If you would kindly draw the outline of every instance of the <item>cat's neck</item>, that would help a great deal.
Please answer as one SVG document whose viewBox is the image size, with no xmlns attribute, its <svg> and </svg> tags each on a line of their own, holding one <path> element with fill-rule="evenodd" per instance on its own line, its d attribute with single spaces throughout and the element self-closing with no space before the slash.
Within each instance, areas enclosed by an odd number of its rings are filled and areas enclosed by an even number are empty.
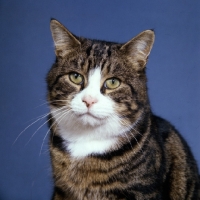
<svg viewBox="0 0 200 200">
<path fill-rule="evenodd" d="M 138 132 L 138 126 L 142 126 L 143 121 L 146 114 L 142 113 L 139 118 L 129 127 L 122 127 L 120 123 L 115 123 L 112 127 L 112 123 L 106 123 L 96 127 L 86 126 L 79 124 L 69 126 L 69 124 L 65 122 L 61 122 L 56 126 L 57 134 L 61 136 L 65 150 L 69 152 L 72 157 L 79 158 L 83 158 L 89 155 L 94 154 L 103 154 L 112 150 L 119 148 L 121 144 L 121 137 L 125 141 L 130 142 L 131 138 L 138 133 L 143 134 Z"/>
<path fill-rule="evenodd" d="M 120 124 L 117 126 L 111 127 L 105 124 L 97 127 L 84 127 L 80 125 L 80 124 L 75 127 L 71 127 L 60 124 L 59 127 L 58 131 L 64 142 L 63 142 L 66 149 L 70 153 L 72 157 L 82 158 L 91 154 L 100 154 L 104 153 L 117 145 L 118 141 L 118 136 L 122 134 L 123 134 L 123 130 L 121 129 Z"/>
</svg>

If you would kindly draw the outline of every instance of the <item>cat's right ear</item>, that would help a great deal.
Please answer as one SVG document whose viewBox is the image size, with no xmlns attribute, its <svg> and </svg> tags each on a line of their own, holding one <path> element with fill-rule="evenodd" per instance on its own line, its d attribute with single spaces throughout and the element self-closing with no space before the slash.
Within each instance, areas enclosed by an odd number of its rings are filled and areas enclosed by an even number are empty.
<svg viewBox="0 0 200 200">
<path fill-rule="evenodd" d="M 134 64 L 136 63 L 140 63 L 138 70 L 139 70 L 145 67 L 147 60 L 153 45 L 155 38 L 155 36 L 154 31 L 150 30 L 147 30 L 140 33 L 140 34 L 133 38 L 122 46 L 120 50 L 130 62 Z M 136 66 L 138 65 L 133 65 Z"/>
<path fill-rule="evenodd" d="M 77 40 L 73 34 L 68 31 L 63 25 L 56 20 L 54 19 L 52 19 L 50 23 L 50 27 L 51 31 L 55 46 L 55 50 L 56 56 L 61 57 L 63 57 L 70 53 L 74 51 L 78 48 L 80 48 L 81 43 Z"/>
</svg>

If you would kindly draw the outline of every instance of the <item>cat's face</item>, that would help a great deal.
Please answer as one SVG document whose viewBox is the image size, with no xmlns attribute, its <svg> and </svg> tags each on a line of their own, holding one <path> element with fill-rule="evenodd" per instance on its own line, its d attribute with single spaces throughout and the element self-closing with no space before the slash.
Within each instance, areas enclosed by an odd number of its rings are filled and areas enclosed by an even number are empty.
<svg viewBox="0 0 200 200">
<path fill-rule="evenodd" d="M 47 78 L 48 86 L 49 90 L 48 97 L 52 115 L 60 128 L 61 132 L 66 131 L 69 138 L 75 136 L 79 137 L 85 130 L 88 134 L 92 130 L 93 136 L 95 131 L 99 138 L 117 136 L 136 124 L 142 116 L 145 108 L 148 104 L 148 100 L 146 88 L 146 83 L 145 68 L 146 62 L 154 41 L 154 33 L 150 30 L 143 32 L 125 44 L 117 44 L 108 42 L 92 40 L 82 38 L 78 38 L 73 35 L 58 22 L 55 20 L 51 20 L 51 29 L 53 37 L 55 43 L 57 60 L 50 71 Z"/>
<path fill-rule="evenodd" d="M 103 76 L 102 78 L 101 70 L 100 66 L 96 66 L 96 68 L 92 69 L 90 69 L 85 79 L 87 79 L 87 84 L 85 88 L 84 88 L 75 95 L 70 103 L 70 106 L 72 110 L 76 117 L 77 121 L 78 122 L 84 126 L 99 126 L 103 124 L 108 122 L 108 118 L 115 118 L 117 119 L 114 108 L 114 101 L 108 96 L 103 95 L 101 91 L 101 87 L 106 87 L 105 83 L 110 81 L 106 80 L 108 81 L 103 80 L 104 78 Z M 84 82 L 84 80 L 83 75 L 81 75 L 73 72 L 69 77 L 71 76 L 75 81 L 79 79 L 83 79 Z M 75 77 L 79 76 L 79 78 Z M 116 81 L 117 83 L 117 78 Z"/>
</svg>

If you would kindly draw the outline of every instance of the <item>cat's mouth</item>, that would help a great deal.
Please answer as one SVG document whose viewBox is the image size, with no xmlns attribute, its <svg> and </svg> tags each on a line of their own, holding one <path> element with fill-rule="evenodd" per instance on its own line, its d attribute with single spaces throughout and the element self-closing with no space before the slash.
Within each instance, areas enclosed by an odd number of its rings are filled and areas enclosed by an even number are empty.
<svg viewBox="0 0 200 200">
<path fill-rule="evenodd" d="M 97 116 L 89 112 L 82 114 L 78 114 L 78 117 L 81 122 L 85 125 L 89 125 L 93 127 L 93 126 L 97 126 L 102 125 L 106 122 L 105 119 L 107 118 L 103 117 Z"/>
<path fill-rule="evenodd" d="M 98 120 L 102 120 L 103 118 L 98 117 L 88 112 L 86 113 L 77 115 L 80 117 L 91 117 Z"/>
</svg>

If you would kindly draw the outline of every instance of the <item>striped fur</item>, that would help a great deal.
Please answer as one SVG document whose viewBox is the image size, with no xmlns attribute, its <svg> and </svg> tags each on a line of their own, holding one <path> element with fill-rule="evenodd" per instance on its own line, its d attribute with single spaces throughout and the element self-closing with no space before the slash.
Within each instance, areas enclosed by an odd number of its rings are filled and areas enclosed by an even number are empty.
<svg viewBox="0 0 200 200">
<path fill-rule="evenodd" d="M 134 200 L 156 199 L 169 200 L 195 200 L 200 199 L 200 184 L 197 165 L 188 145 L 175 128 L 166 121 L 154 115 L 151 111 L 147 93 L 145 69 L 146 63 L 154 41 L 154 33 L 150 30 L 144 31 L 128 42 L 124 44 L 78 38 L 72 34 L 56 20 L 51 20 L 51 30 L 55 45 L 56 61 L 47 75 L 48 91 L 48 99 L 51 111 L 50 122 L 51 135 L 50 140 L 50 150 L 55 188 L 52 200 Z M 96 104 L 101 104 L 96 117 L 87 114 L 84 124 L 79 118 L 83 115 L 78 115 L 71 104 L 82 94 L 82 101 L 90 84 L 90 73 L 98 69 L 100 73 L 99 89 L 92 90 L 95 94 L 92 98 L 97 98 L 98 102 L 91 106 L 95 108 Z M 74 154 L 70 148 L 75 143 L 84 145 L 99 144 L 102 150 L 96 150 L 97 146 L 92 146 L 86 154 L 86 149 L 80 149 L 84 154 Z M 105 85 L 105 81 L 113 77 L 119 79 L 121 84 L 115 89 L 108 89 Z M 72 71 L 82 75 L 84 81 L 79 84 L 71 83 L 69 76 Z M 80 101 L 80 110 L 85 104 Z M 109 143 L 105 148 L 104 143 Z"/>
</svg>

